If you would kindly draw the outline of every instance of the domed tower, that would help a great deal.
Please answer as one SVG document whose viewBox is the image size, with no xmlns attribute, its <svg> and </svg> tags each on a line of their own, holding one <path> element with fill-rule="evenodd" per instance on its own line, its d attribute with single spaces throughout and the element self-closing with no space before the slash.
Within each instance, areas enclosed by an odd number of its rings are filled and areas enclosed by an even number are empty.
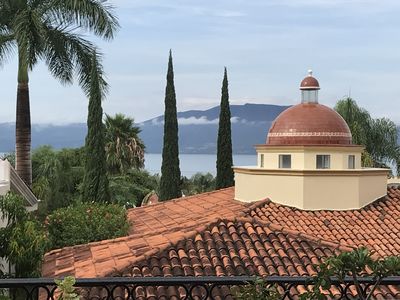
<svg viewBox="0 0 400 300">
<path fill-rule="evenodd" d="M 285 110 L 275 119 L 268 132 L 266 143 L 256 146 L 258 165 L 254 167 L 235 167 L 235 199 L 248 202 L 268 198 L 279 203 L 303 209 L 315 210 L 324 209 L 350 209 L 359 208 L 386 194 L 387 177 L 388 169 L 361 168 L 361 160 L 362 146 L 353 144 L 350 130 L 346 122 L 336 111 L 319 103 L 318 94 L 320 87 L 319 83 L 310 70 L 308 74 L 300 83 L 301 97 L 301 102 Z"/>
</svg>

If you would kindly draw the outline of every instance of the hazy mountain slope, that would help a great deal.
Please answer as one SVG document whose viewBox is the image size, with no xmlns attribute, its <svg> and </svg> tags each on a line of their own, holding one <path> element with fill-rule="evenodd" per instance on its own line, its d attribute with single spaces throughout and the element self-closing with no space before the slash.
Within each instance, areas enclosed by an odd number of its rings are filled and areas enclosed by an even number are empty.
<svg viewBox="0 0 400 300">
<path fill-rule="evenodd" d="M 263 104 L 247 104 L 243 105 L 231 105 L 232 121 L 232 131 L 233 147 L 234 153 L 254 153 L 253 145 L 265 142 L 266 135 L 271 123 L 281 111 L 282 112 L 288 106 L 282 106 Z M 180 153 L 216 153 L 216 143 L 218 124 L 219 106 L 206 110 L 193 110 L 178 113 Z M 86 133 L 86 123 L 81 123 L 77 124 L 72 124 L 55 126 L 55 125 L 32 125 L 32 144 L 33 148 L 42 145 L 51 145 L 55 148 L 72 147 L 78 147 L 83 145 Z M 152 153 L 161 153 L 163 134 L 163 115 L 138 124 L 142 129 L 141 136 L 147 148 L 147 152 Z M 6 152 L 13 151 L 15 146 L 15 131 L 13 123 L 0 123 L 0 152 Z"/>
<path fill-rule="evenodd" d="M 245 154 L 254 153 L 253 145 L 265 142 L 267 132 L 272 122 L 287 106 L 283 106 L 263 104 L 247 104 L 243 105 L 231 105 L 233 151 L 238 154 L 241 153 Z M 178 113 L 179 132 L 180 153 L 215 153 L 218 126 L 219 106 L 203 111 L 195 110 Z M 160 153 L 162 148 L 163 124 L 163 116 L 159 116 L 140 124 L 142 128 L 142 137 L 149 153 Z"/>
</svg>

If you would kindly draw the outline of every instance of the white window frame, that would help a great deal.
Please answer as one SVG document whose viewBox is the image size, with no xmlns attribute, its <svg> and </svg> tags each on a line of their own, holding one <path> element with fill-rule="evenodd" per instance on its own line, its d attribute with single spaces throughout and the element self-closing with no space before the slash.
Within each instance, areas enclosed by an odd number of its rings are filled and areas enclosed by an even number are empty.
<svg viewBox="0 0 400 300">
<path fill-rule="evenodd" d="M 280 169 L 291 169 L 291 155 L 289 154 L 279 154 L 279 163 L 278 165 Z M 284 157 L 289 158 L 289 164 L 288 166 L 284 166 Z"/>
<path fill-rule="evenodd" d="M 316 157 L 316 169 L 330 169 L 330 161 L 331 155 L 327 154 L 317 154 Z M 321 165 L 319 165 L 319 157 L 321 160 Z"/>
<path fill-rule="evenodd" d="M 349 155 L 348 158 L 348 169 L 355 169 L 355 155 Z"/>
</svg>

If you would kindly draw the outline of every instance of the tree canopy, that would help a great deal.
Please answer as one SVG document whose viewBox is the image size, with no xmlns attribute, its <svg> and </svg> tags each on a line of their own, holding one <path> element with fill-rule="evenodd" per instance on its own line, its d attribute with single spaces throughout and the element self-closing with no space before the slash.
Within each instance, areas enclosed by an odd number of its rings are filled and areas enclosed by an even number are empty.
<svg viewBox="0 0 400 300">
<path fill-rule="evenodd" d="M 217 170 L 216 181 L 216 188 L 219 189 L 232 186 L 234 185 L 234 174 L 232 169 L 233 163 L 232 150 L 231 127 L 231 115 L 229 103 L 228 80 L 227 74 L 227 70 L 225 67 L 221 93 L 221 99 L 220 108 L 219 123 L 217 143 L 217 157 L 216 166 Z"/>
<path fill-rule="evenodd" d="M 335 109 L 344 119 L 347 123 L 352 133 L 353 143 L 365 146 L 365 152 L 363 155 L 363 166 L 377 167 L 386 166 L 394 166 L 398 172 L 400 165 L 400 148 L 397 143 L 398 134 L 396 124 L 387 118 L 372 118 L 369 112 L 363 108 L 358 106 L 355 100 L 351 98 L 346 98 L 337 102 Z"/>
<path fill-rule="evenodd" d="M 105 0 L 0 0 L 0 65 L 6 62 L 9 57 L 16 53 L 18 60 L 18 78 L 16 116 L 16 169 L 21 178 L 30 186 L 32 179 L 32 169 L 30 156 L 31 146 L 31 131 L 29 85 L 29 74 L 38 62 L 42 61 L 47 65 L 49 72 L 63 84 L 72 83 L 75 73 L 81 86 L 88 97 L 90 92 L 90 75 L 92 68 L 92 64 L 101 65 L 101 57 L 94 44 L 84 38 L 80 32 L 84 31 L 89 32 L 103 39 L 108 40 L 112 39 L 119 25 L 112 8 Z M 104 92 L 108 86 L 102 76 L 99 80 L 100 89 Z M 93 52 L 98 53 L 93 60 Z"/>
<path fill-rule="evenodd" d="M 121 114 L 117 114 L 113 116 L 106 115 L 105 124 L 105 143 L 108 169 L 111 174 L 121 173 L 122 175 L 132 168 L 139 169 L 144 167 L 144 153 L 145 147 L 143 142 L 138 135 L 141 131 L 139 127 L 134 125 L 134 119 Z"/>
<path fill-rule="evenodd" d="M 172 52 L 170 50 L 167 75 L 167 81 L 165 95 L 164 133 L 161 173 L 160 184 L 160 200 L 164 201 L 165 200 L 181 197 L 181 176 L 179 164 L 178 126 L 176 102 L 172 56 Z"/>
</svg>

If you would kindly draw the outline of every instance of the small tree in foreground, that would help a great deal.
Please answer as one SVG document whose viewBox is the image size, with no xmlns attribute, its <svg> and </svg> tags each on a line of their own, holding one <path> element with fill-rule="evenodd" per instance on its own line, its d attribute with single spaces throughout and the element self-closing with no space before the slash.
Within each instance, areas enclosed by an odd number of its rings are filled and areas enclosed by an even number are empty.
<svg viewBox="0 0 400 300">
<path fill-rule="evenodd" d="M 301 295 L 301 299 L 326 299 L 327 296 L 334 298 L 331 288 L 332 283 L 331 278 L 335 277 L 343 283 L 346 276 L 352 278 L 357 292 L 356 299 L 366 300 L 373 299 L 373 295 L 383 278 L 390 276 L 396 276 L 400 275 L 400 256 L 389 256 L 382 259 L 375 259 L 367 248 L 363 247 L 350 252 L 344 252 L 327 258 L 324 262 L 317 266 L 318 273 L 314 278 L 314 284 L 312 290 Z M 358 279 L 361 276 L 372 276 L 376 282 L 367 289 L 364 289 Z"/>
</svg>

